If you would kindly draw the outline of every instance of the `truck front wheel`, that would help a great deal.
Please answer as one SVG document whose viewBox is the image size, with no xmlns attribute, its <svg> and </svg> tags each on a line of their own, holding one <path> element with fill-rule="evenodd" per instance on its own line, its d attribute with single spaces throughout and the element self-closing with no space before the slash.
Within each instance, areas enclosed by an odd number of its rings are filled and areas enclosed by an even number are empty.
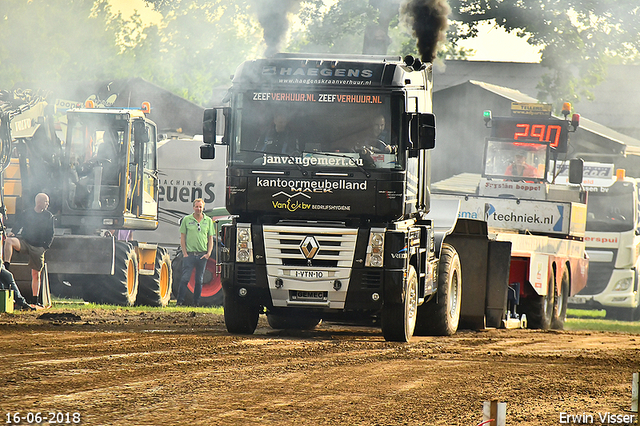
<svg viewBox="0 0 640 426">
<path fill-rule="evenodd" d="M 414 267 L 410 264 L 404 290 L 403 304 L 396 303 L 384 304 L 382 312 L 382 329 L 385 340 L 390 341 L 408 342 L 413 335 L 416 323 L 418 292 L 418 281 L 416 272 Z"/>
<path fill-rule="evenodd" d="M 223 302 L 225 324 L 228 332 L 234 334 L 253 334 L 257 326 L 259 314 L 259 307 L 248 303 L 243 303 L 237 294 L 233 294 L 233 292 L 226 292 Z"/>
<path fill-rule="evenodd" d="M 462 284 L 460 259 L 456 250 L 448 244 L 443 244 L 438 265 L 437 284 L 437 292 L 436 296 L 419 307 L 415 335 L 452 335 L 456 333 L 460 320 Z"/>
</svg>

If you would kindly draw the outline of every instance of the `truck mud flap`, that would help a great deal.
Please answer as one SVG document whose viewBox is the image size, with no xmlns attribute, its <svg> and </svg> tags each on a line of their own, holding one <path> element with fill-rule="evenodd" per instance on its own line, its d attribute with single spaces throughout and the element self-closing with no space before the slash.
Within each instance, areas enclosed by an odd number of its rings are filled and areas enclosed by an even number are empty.
<svg viewBox="0 0 640 426">
<path fill-rule="evenodd" d="M 59 274 L 89 274 L 110 275 L 114 274 L 115 240 L 113 237 L 63 235 L 54 237 L 52 245 L 49 250 L 45 253 L 45 259 L 50 273 Z"/>
<path fill-rule="evenodd" d="M 489 241 L 486 236 L 454 235 L 447 236 L 446 242 L 454 246 L 459 255 L 462 269 L 462 286 L 461 315 L 459 329 L 484 329 L 488 327 L 500 327 L 507 308 L 507 296 L 509 269 L 511 250 L 511 242 Z"/>
</svg>

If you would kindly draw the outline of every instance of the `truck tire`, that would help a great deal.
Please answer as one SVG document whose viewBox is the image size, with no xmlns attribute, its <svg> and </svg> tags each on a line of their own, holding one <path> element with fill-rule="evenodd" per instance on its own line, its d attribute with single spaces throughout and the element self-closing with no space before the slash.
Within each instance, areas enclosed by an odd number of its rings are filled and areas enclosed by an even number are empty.
<svg viewBox="0 0 640 426">
<path fill-rule="evenodd" d="M 560 295 L 554 293 L 554 300 L 553 315 L 551 323 L 551 328 L 553 329 L 562 330 L 564 327 L 564 323 L 566 319 L 567 310 L 568 296 L 570 289 L 570 282 L 569 273 L 566 268 L 563 273 L 560 289 Z"/>
<path fill-rule="evenodd" d="M 139 284 L 138 293 L 136 301 L 136 305 L 142 305 L 160 307 L 167 307 L 171 296 L 172 280 L 172 265 L 170 257 L 166 249 L 159 246 L 156 251 L 155 268 L 153 275 L 139 275 Z"/>
<path fill-rule="evenodd" d="M 634 308 L 607 307 L 606 307 L 605 310 L 606 310 L 605 319 L 621 321 L 633 321 L 640 320 L 640 307 Z"/>
<path fill-rule="evenodd" d="M 450 244 L 443 244 L 438 266 L 437 283 L 437 292 L 436 296 L 419 307 L 415 335 L 439 335 L 443 336 L 456 334 L 460 320 L 462 287 L 461 266 L 459 256 L 456 250 Z"/>
<path fill-rule="evenodd" d="M 234 334 L 253 334 L 257 326 L 259 314 L 259 307 L 251 304 L 243 303 L 237 295 L 233 294 L 226 294 L 223 302 L 225 324 L 228 332 Z"/>
<path fill-rule="evenodd" d="M 222 306 L 224 297 L 221 282 L 221 275 L 216 273 L 217 265 L 216 259 L 212 257 L 208 260 L 204 273 L 201 297 L 199 301 L 199 306 Z M 182 273 L 182 253 L 178 252 L 172 262 L 173 276 L 173 297 L 177 300 Z M 195 272 L 193 272 L 187 285 L 187 290 L 184 302 L 190 306 L 193 302 L 193 294 L 195 287 Z"/>
<path fill-rule="evenodd" d="M 410 264 L 403 294 L 403 303 L 384 303 L 382 311 L 382 330 L 385 340 L 389 341 L 408 342 L 413 335 L 416 323 L 418 292 L 418 278 L 414 267 Z"/>
<path fill-rule="evenodd" d="M 283 315 L 267 312 L 267 319 L 270 327 L 274 329 L 310 330 L 312 330 L 321 323 L 321 318 L 315 316 L 311 316 L 299 314 Z"/>
<path fill-rule="evenodd" d="M 541 296 L 536 294 L 532 296 L 522 299 L 522 310 L 527 316 L 529 328 L 546 330 L 550 329 L 553 316 L 554 306 L 554 296 L 555 292 L 554 287 L 554 279 L 553 274 L 551 274 L 548 281 L 547 295 Z"/>
</svg>

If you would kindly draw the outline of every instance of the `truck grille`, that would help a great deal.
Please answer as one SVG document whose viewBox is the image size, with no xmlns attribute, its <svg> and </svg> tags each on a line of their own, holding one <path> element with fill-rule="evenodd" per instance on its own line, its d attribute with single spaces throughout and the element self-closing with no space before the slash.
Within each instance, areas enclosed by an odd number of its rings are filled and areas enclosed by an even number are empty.
<svg viewBox="0 0 640 426">
<path fill-rule="evenodd" d="M 595 295 L 601 293 L 606 287 L 611 277 L 613 270 L 613 263 L 594 262 L 590 262 L 589 266 L 587 283 L 586 287 L 579 292 L 580 295 Z"/>
<path fill-rule="evenodd" d="M 266 264 L 273 265 L 308 267 L 308 266 L 333 268 L 338 267 L 351 268 L 354 256 L 357 233 L 357 229 L 308 227 L 300 226 L 264 226 L 263 230 L 264 234 Z M 317 250 L 311 259 L 307 259 L 300 248 L 307 237 L 313 237 L 317 243 Z"/>
</svg>

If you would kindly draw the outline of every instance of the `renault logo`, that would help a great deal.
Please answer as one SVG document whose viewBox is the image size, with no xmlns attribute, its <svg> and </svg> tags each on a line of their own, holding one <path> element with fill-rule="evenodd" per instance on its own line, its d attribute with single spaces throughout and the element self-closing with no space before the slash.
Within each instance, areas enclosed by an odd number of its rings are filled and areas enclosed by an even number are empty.
<svg viewBox="0 0 640 426">
<path fill-rule="evenodd" d="M 313 236 L 306 236 L 300 246 L 300 251 L 307 259 L 311 259 L 315 256 L 319 249 L 319 244 Z"/>
</svg>

